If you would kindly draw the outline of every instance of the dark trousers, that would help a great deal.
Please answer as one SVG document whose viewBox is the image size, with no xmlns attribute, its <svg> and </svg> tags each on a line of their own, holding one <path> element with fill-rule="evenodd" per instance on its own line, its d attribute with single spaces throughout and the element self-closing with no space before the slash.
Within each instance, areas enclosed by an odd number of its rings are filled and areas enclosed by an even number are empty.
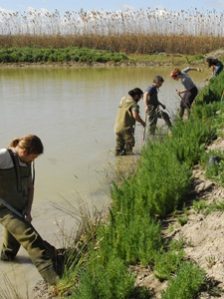
<svg viewBox="0 0 224 299">
<path fill-rule="evenodd" d="M 159 118 L 163 119 L 168 127 L 171 128 L 172 125 L 170 119 L 169 114 L 164 111 L 163 111 L 158 108 L 154 109 L 151 109 L 148 114 L 149 114 L 149 133 L 152 135 L 156 134 L 155 133 L 157 122 Z"/>
<path fill-rule="evenodd" d="M 186 92 L 181 100 L 180 105 L 180 110 L 179 114 L 182 119 L 183 116 L 186 109 L 189 117 L 190 111 L 190 109 L 193 102 L 198 93 L 198 91 L 197 87 L 193 87 L 192 89 Z"/>
</svg>

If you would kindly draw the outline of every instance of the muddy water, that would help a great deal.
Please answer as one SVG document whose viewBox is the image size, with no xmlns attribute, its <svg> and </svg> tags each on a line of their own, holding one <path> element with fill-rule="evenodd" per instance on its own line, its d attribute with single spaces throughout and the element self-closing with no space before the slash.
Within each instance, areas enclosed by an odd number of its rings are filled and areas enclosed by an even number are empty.
<svg viewBox="0 0 224 299">
<path fill-rule="evenodd" d="M 76 229 L 80 214 L 79 206 L 81 205 L 82 212 L 93 214 L 94 209 L 102 210 L 110 201 L 109 190 L 115 167 L 124 162 L 113 157 L 114 145 L 113 125 L 119 99 L 135 86 L 144 89 L 152 82 L 153 77 L 157 74 L 164 76 L 165 82 L 159 93 L 159 98 L 167 107 L 171 115 L 175 113 L 180 101 L 175 93 L 175 89 L 180 87 L 180 83 L 174 81 L 169 78 L 170 68 L 143 68 L 81 69 L 47 68 L 34 69 L 28 68 L 0 69 L 0 98 L 1 106 L 0 129 L 0 147 L 6 147 L 12 138 L 30 133 L 34 133 L 41 137 L 45 147 L 45 153 L 36 160 L 36 170 L 35 199 L 33 209 L 33 223 L 42 236 L 57 246 L 62 246 L 65 241 L 65 236 L 71 233 L 73 228 Z M 27 288 L 29 293 L 29 298 L 32 298 L 31 290 L 34 284 L 41 278 L 23 250 L 20 250 L 16 263 L 8 264 L 0 262 L 1 272 L 0 283 L 5 289 L 5 275 L 18 287 L 24 299 Z M 136 134 L 136 152 L 139 152 L 142 145 L 142 128 L 137 125 Z M 208 74 L 202 73 L 192 73 L 192 77 L 200 88 Z M 6 298 L 10 298 L 9 293 Z"/>
</svg>

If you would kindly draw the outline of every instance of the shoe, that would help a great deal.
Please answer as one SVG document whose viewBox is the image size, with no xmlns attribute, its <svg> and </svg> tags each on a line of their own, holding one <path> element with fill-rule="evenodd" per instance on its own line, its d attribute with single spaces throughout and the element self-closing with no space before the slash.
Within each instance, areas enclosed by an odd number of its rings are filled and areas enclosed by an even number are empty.
<svg viewBox="0 0 224 299">
<path fill-rule="evenodd" d="M 61 278 L 64 272 L 65 265 L 65 261 L 66 249 L 64 248 L 59 248 L 61 249 L 56 249 L 56 254 L 53 260 L 54 268 L 59 277 Z"/>
<path fill-rule="evenodd" d="M 120 151 L 116 150 L 115 152 L 115 156 L 122 156 L 126 155 L 126 151 L 124 150 L 120 150 L 122 151 L 118 150 Z"/>
</svg>

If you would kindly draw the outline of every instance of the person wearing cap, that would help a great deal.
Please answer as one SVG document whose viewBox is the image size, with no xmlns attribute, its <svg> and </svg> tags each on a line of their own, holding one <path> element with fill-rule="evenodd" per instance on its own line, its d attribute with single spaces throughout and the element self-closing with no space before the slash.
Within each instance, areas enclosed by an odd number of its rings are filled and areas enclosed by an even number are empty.
<svg viewBox="0 0 224 299">
<path fill-rule="evenodd" d="M 159 89 L 162 85 L 164 81 L 163 77 L 159 75 L 156 75 L 154 79 L 152 85 L 147 88 L 145 92 L 143 97 L 145 108 L 145 112 L 148 116 L 149 124 L 149 133 L 154 136 L 158 119 L 158 118 L 162 118 L 170 129 L 172 125 L 169 116 L 165 111 L 160 110 L 160 106 L 164 109 L 166 109 L 166 106 L 158 100 L 158 91 Z"/>
<path fill-rule="evenodd" d="M 115 155 L 117 156 L 124 155 L 128 155 L 132 154 L 132 150 L 135 144 L 134 132 L 135 126 L 136 121 L 140 123 L 145 128 L 145 122 L 140 116 L 140 111 L 138 103 L 141 99 L 143 95 L 143 91 L 139 88 L 134 88 L 128 92 L 127 96 L 122 97 L 119 105 L 115 123 L 115 127 L 114 129 L 116 136 L 116 144 Z"/>
<path fill-rule="evenodd" d="M 194 100 L 198 93 L 198 90 L 195 84 L 191 78 L 188 74 L 188 72 L 193 70 L 200 71 L 201 71 L 200 68 L 188 67 L 182 70 L 176 68 L 171 72 L 170 76 L 175 80 L 180 80 L 185 89 L 181 90 L 182 91 L 177 90 L 177 94 L 179 95 L 181 99 L 180 104 L 180 110 L 179 114 L 180 118 L 183 118 L 183 116 L 186 109 L 189 118 L 190 110 L 191 106 Z"/>
<path fill-rule="evenodd" d="M 215 58 L 211 57 L 207 57 L 206 60 L 207 63 L 209 68 L 212 68 L 212 78 L 218 75 L 223 69 L 223 63 L 219 60 Z"/>
</svg>

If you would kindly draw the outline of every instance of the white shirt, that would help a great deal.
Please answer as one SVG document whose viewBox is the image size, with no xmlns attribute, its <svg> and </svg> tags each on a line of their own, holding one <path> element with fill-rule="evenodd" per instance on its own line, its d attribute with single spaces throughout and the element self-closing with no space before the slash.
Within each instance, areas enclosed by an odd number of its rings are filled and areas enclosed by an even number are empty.
<svg viewBox="0 0 224 299">
<path fill-rule="evenodd" d="M 2 148 L 1 150 L 0 148 L 0 169 L 6 169 L 13 168 L 14 166 L 12 159 L 7 149 L 6 148 Z M 19 160 L 20 165 L 23 166 L 27 166 L 26 163 L 24 163 Z"/>
</svg>

